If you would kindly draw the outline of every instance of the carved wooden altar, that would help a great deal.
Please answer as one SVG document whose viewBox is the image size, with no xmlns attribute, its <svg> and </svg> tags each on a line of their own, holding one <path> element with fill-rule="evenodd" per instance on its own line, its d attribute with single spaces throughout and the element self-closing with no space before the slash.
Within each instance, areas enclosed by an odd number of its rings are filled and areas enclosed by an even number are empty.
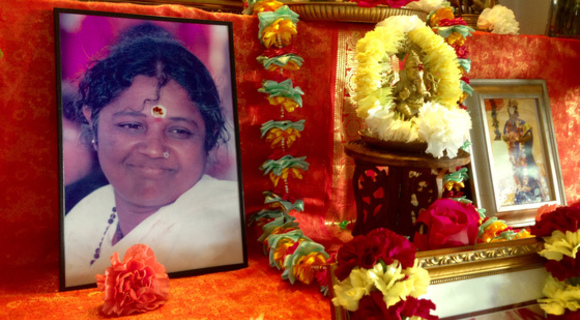
<svg viewBox="0 0 580 320">
<path fill-rule="evenodd" d="M 451 159 L 447 157 L 438 159 L 422 152 L 415 153 L 387 150 L 370 145 L 362 140 L 355 140 L 344 145 L 345 153 L 355 160 L 355 169 L 353 177 L 353 187 L 357 210 L 357 219 L 353 231 L 353 235 L 365 234 L 376 228 L 384 227 L 406 236 L 411 236 L 414 232 L 414 222 L 420 210 L 426 208 L 442 194 L 442 178 L 449 169 L 467 165 L 470 161 L 470 154 L 460 149 L 457 156 Z"/>
</svg>

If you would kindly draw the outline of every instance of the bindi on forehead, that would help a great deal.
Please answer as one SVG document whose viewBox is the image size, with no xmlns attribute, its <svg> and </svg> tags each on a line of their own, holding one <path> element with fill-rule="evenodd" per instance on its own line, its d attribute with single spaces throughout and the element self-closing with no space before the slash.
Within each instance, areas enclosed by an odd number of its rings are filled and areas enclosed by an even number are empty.
<svg viewBox="0 0 580 320">
<path fill-rule="evenodd" d="M 152 116 L 157 119 L 162 119 L 166 117 L 167 115 L 167 109 L 162 105 L 158 104 L 151 107 L 150 111 Z"/>
</svg>

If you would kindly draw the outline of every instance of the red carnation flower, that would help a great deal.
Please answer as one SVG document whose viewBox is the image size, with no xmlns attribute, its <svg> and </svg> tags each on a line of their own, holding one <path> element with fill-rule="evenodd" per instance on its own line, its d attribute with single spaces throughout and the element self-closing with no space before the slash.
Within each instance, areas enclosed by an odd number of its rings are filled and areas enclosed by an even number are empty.
<svg viewBox="0 0 580 320">
<path fill-rule="evenodd" d="M 379 258 L 385 262 L 388 265 L 392 264 L 397 259 L 401 264 L 403 268 L 412 267 L 414 264 L 415 256 L 417 249 L 408 239 L 387 229 L 380 228 L 371 231 L 367 236 L 367 238 L 376 243 L 381 243 L 381 249 L 379 253 Z"/>
<path fill-rule="evenodd" d="M 580 227 L 580 207 L 558 207 L 555 211 L 541 215 L 534 226 L 531 226 L 530 231 L 533 235 L 540 237 L 550 236 L 554 230 L 559 230 L 564 233 L 567 231 L 576 232 Z"/>
<path fill-rule="evenodd" d="M 561 281 L 571 278 L 580 277 L 580 255 L 576 255 L 576 259 L 569 256 L 564 256 L 562 260 L 558 261 L 552 260 L 548 260 L 545 265 L 546 269 L 552 276 Z"/>
<path fill-rule="evenodd" d="M 467 25 L 467 24 L 463 19 L 459 17 L 459 18 L 450 19 L 446 18 L 441 19 L 439 22 L 439 27 L 449 26 L 462 25 Z"/>
<path fill-rule="evenodd" d="M 452 45 L 459 59 L 464 59 L 468 58 L 469 54 L 469 52 L 465 46 L 453 45 Z"/>
<path fill-rule="evenodd" d="M 149 246 L 142 244 L 136 244 L 129 248 L 125 254 L 122 262 L 120 262 L 117 251 L 111 257 L 111 266 L 106 269 L 105 275 L 96 275 L 98 288 L 105 292 L 104 299 L 104 304 L 101 310 L 104 314 L 121 316 L 150 311 L 158 308 L 166 302 L 169 294 L 169 279 L 164 266 L 157 262 L 154 254 Z"/>
<path fill-rule="evenodd" d="M 337 254 L 337 268 L 334 275 L 341 281 L 347 278 L 352 270 L 356 267 L 370 269 L 374 267 L 379 260 L 383 260 L 387 265 L 392 264 L 396 259 L 400 262 L 403 268 L 412 267 L 415 259 L 416 247 L 409 242 L 405 237 L 397 234 L 387 229 L 380 228 L 372 231 L 367 236 L 361 235 L 357 236 L 352 240 L 341 247 Z"/>
<path fill-rule="evenodd" d="M 397 319 L 391 317 L 387 308 L 386 309 L 386 304 L 383 300 L 383 294 L 379 291 L 372 291 L 369 295 L 365 295 L 359 302 L 359 307 L 356 311 L 351 314 L 352 315 L 351 320 L 374 320 L 393 319 Z"/>
</svg>

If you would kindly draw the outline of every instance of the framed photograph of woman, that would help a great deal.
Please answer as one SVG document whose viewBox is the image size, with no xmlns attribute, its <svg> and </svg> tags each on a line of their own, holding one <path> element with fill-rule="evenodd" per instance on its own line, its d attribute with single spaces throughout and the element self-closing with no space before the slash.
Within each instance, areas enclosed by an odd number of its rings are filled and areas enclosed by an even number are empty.
<svg viewBox="0 0 580 320">
<path fill-rule="evenodd" d="M 485 209 L 488 216 L 494 216 L 507 221 L 509 225 L 516 227 L 525 226 L 533 224 L 536 212 L 539 207 L 548 204 L 566 204 L 557 148 L 545 80 L 472 80 L 471 85 L 474 89 L 474 94 L 464 102 L 472 115 L 471 149 L 473 176 L 472 183 L 475 201 L 478 206 Z"/>
<path fill-rule="evenodd" d="M 60 9 L 55 9 L 61 181 L 61 290 L 96 285 L 95 274 L 104 274 L 114 251 L 121 256 L 134 244 L 145 244 L 152 248 L 159 262 L 165 266 L 170 276 L 184 276 L 246 267 L 247 263 L 234 69 L 232 24 L 228 22 L 191 20 Z"/>
</svg>

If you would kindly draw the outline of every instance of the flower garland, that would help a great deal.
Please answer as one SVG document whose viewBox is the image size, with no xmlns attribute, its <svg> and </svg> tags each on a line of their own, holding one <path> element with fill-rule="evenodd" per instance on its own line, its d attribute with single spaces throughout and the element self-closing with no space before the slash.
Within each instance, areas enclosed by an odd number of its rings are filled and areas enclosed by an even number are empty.
<svg viewBox="0 0 580 320">
<path fill-rule="evenodd" d="M 296 157 L 289 150 L 300 137 L 305 125 L 305 119 L 297 120 L 286 115 L 303 107 L 302 97 L 304 93 L 298 86 L 294 86 L 292 78 L 287 78 L 282 81 L 264 80 L 258 92 L 265 94 L 269 105 L 280 108 L 280 119 L 266 121 L 260 128 L 261 136 L 274 150 L 268 159 L 260 167 L 264 175 L 268 175 L 275 190 L 283 180 L 283 196 L 279 195 L 273 191 L 264 191 L 266 209 L 261 210 L 250 217 L 249 224 L 256 223 L 264 231 L 258 239 L 262 244 L 271 266 L 283 271 L 282 278 L 293 284 L 298 281 L 308 284 L 319 283 L 323 292 L 327 291 L 326 263 L 330 257 L 323 246 L 313 241 L 302 233 L 296 220 L 290 213 L 304 212 L 304 202 L 300 199 L 292 200 L 289 185 L 289 178 L 303 179 L 303 173 L 310 168 L 305 156 Z M 265 69 L 279 78 L 300 70 L 304 61 L 298 54 L 297 50 L 289 45 L 297 34 L 298 15 L 280 2 L 269 0 L 255 2 L 250 1 L 245 12 L 257 14 L 259 21 L 259 40 L 267 49 L 256 59 Z"/>
<path fill-rule="evenodd" d="M 549 213 L 539 214 L 536 218 L 536 224 L 530 228 L 532 234 L 544 240 L 544 249 L 538 253 L 548 260 L 545 265 L 546 269 L 550 274 L 547 279 L 542 292 L 547 297 L 538 300 L 540 306 L 548 315 L 548 319 L 577 319 L 580 314 L 580 255 L 577 251 L 580 247 L 580 207 L 569 206 L 571 207 L 559 207 Z"/>
<path fill-rule="evenodd" d="M 417 17 L 394 16 L 378 24 L 374 30 L 369 32 L 357 44 L 357 58 L 358 64 L 354 80 L 357 88 L 355 98 L 357 105 L 357 115 L 366 121 L 370 134 L 383 140 L 410 142 L 423 141 L 429 143 L 426 152 L 438 158 L 443 156 L 446 150 L 448 157 L 454 157 L 459 149 L 468 140 L 471 123 L 469 114 L 457 106 L 464 92 L 470 88 L 462 83 L 462 72 L 469 68 L 468 64 L 461 64 L 457 57 L 455 49 L 442 33 L 436 33 Z M 419 109 L 417 118 L 406 119 L 395 111 L 395 100 L 392 81 L 395 77 L 392 65 L 392 57 L 400 54 L 408 40 L 421 50 L 423 67 L 423 71 L 431 74 L 433 84 L 429 91 L 433 93 L 433 103 L 428 103 Z"/>
<path fill-rule="evenodd" d="M 406 238 L 386 229 L 381 228 L 372 231 L 366 235 L 357 236 L 343 246 L 337 253 L 337 267 L 334 274 L 339 282 L 333 286 L 335 297 L 331 300 L 335 306 L 341 306 L 351 312 L 351 319 L 399 319 L 407 317 L 430 320 L 439 318 L 429 313 L 436 307 L 432 301 L 417 298 L 427 292 L 430 281 L 429 273 L 418 265 L 415 255 L 416 249 Z"/>
</svg>

